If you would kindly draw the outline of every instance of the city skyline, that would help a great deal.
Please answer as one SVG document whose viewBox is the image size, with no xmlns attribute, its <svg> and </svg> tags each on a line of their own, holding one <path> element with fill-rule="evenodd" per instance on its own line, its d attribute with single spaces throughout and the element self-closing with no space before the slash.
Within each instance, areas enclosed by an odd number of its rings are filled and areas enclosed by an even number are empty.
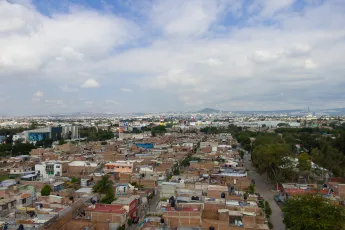
<svg viewBox="0 0 345 230">
<path fill-rule="evenodd" d="M 205 1 L 201 0 L 133 1 L 106 1 L 76 0 L 70 1 L 6 0 L 0 2 L 0 94 L 1 115 L 24 115 L 69 113 L 87 111 L 122 113 L 130 112 L 195 111 L 205 108 L 232 111 L 293 109 L 308 108 L 345 108 L 344 77 L 345 27 L 345 6 L 341 0 L 328 1 L 318 0 L 245 1 L 225 0 Z"/>
</svg>

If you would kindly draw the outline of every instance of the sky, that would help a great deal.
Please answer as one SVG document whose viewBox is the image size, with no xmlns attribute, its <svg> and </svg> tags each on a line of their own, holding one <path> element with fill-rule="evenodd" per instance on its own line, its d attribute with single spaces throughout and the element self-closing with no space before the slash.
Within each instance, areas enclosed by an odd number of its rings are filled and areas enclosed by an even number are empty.
<svg viewBox="0 0 345 230">
<path fill-rule="evenodd" d="M 25 115 L 88 112 L 111 112 L 116 113 L 139 112 L 194 111 L 207 107 L 223 110 L 265 110 L 313 108 L 345 108 L 345 0 L 156 0 L 0 0 L 0 115 Z"/>
</svg>

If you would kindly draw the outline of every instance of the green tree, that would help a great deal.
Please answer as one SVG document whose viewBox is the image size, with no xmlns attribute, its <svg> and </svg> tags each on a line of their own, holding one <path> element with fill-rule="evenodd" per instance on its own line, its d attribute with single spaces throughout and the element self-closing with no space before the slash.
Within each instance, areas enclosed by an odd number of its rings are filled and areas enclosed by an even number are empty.
<svg viewBox="0 0 345 230">
<path fill-rule="evenodd" d="M 316 230 L 340 230 L 345 228 L 345 213 L 344 208 L 333 204 L 328 199 L 324 198 L 320 195 L 316 194 L 308 194 L 294 197 L 287 200 L 283 208 L 284 222 L 287 228 L 293 230 L 307 230 L 311 229 Z"/>
<path fill-rule="evenodd" d="M 107 175 L 103 175 L 105 176 L 102 176 L 101 180 L 97 181 L 97 182 L 93 187 L 93 192 L 103 194 L 105 194 L 111 190 L 113 190 L 113 181 L 111 181 L 109 176 Z"/>
<path fill-rule="evenodd" d="M 74 183 L 80 183 L 80 178 L 77 178 L 73 176 L 72 178 L 71 176 L 71 182 Z"/>
<path fill-rule="evenodd" d="M 301 153 L 298 157 L 298 168 L 301 172 L 310 171 L 311 169 L 311 162 L 310 162 L 308 153 Z"/>
<path fill-rule="evenodd" d="M 104 175 L 93 187 L 93 192 L 103 194 L 103 197 L 101 198 L 100 203 L 108 204 L 112 203 L 115 199 L 115 196 L 113 186 L 113 181 L 111 181 L 109 176 L 108 175 Z"/>
<path fill-rule="evenodd" d="M 58 143 L 58 145 L 61 145 L 66 144 L 66 141 L 62 138 L 61 138 Z"/>
<path fill-rule="evenodd" d="M 268 177 L 272 179 L 276 184 L 281 183 L 283 176 L 283 171 L 288 170 L 292 167 L 290 158 L 289 156 L 291 152 L 291 146 L 287 144 L 262 144 L 255 147 L 252 154 L 252 162 L 257 168 L 260 173 L 266 173 Z"/>
<path fill-rule="evenodd" d="M 266 209 L 264 211 L 266 215 L 267 219 L 269 219 L 272 213 L 272 210 L 268 201 L 265 201 L 264 209 Z"/>
<path fill-rule="evenodd" d="M 288 127 L 291 126 L 287 123 L 279 123 L 278 122 L 277 127 Z"/>
<path fill-rule="evenodd" d="M 255 192 L 255 185 L 254 184 L 250 184 L 248 188 L 249 195 L 250 194 L 254 194 Z"/>
<path fill-rule="evenodd" d="M 174 175 L 180 175 L 180 171 L 177 169 L 176 168 L 173 172 Z"/>
<path fill-rule="evenodd" d="M 41 190 L 41 195 L 44 196 L 49 196 L 51 192 L 51 187 L 49 185 L 45 185 Z"/>
<path fill-rule="evenodd" d="M 101 198 L 100 203 L 107 204 L 111 204 L 115 199 L 114 191 L 109 191 Z"/>
<path fill-rule="evenodd" d="M 242 160 L 244 157 L 245 152 L 241 150 L 239 150 L 239 153 Z"/>
</svg>

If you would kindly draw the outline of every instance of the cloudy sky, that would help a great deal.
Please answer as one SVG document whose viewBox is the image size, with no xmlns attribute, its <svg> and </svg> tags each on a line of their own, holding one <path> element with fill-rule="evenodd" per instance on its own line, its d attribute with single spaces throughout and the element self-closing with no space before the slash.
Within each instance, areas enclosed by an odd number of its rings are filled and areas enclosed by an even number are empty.
<svg viewBox="0 0 345 230">
<path fill-rule="evenodd" d="M 345 107 L 345 0 L 153 0 L 0 0 L 0 114 L 17 115 L 44 114 L 74 112 L 126 112 L 193 111 L 206 107 L 228 110 L 256 110 L 310 108 L 332 108 Z"/>
</svg>

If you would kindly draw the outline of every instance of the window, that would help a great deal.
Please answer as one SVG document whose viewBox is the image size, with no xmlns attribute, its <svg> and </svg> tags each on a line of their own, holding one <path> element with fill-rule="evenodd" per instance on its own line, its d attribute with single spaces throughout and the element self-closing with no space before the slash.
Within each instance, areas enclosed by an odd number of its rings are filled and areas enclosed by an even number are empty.
<svg viewBox="0 0 345 230">
<path fill-rule="evenodd" d="M 22 200 L 22 204 L 26 204 L 26 198 L 25 198 L 23 199 Z"/>
<path fill-rule="evenodd" d="M 116 168 L 120 168 L 118 165 Z"/>
<path fill-rule="evenodd" d="M 56 168 L 60 168 L 60 165 L 56 165 Z"/>
<path fill-rule="evenodd" d="M 122 168 L 125 168 L 125 166 L 122 166 Z"/>
<path fill-rule="evenodd" d="M 129 169 L 132 169 L 132 167 L 129 167 Z"/>
</svg>

